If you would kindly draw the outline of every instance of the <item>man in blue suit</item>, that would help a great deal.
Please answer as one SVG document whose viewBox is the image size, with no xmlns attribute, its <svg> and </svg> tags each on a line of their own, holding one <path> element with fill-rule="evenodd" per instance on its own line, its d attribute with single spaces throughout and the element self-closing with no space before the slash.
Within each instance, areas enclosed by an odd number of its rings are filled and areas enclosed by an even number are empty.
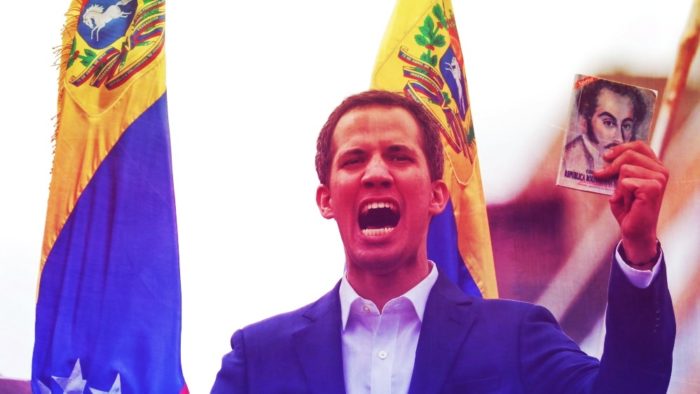
<svg viewBox="0 0 700 394">
<path fill-rule="evenodd" d="M 622 239 L 614 257 L 610 286 L 605 351 L 600 361 L 586 355 L 562 332 L 552 315 L 544 308 L 520 302 L 476 299 L 464 294 L 437 271 L 435 264 L 427 259 L 426 243 L 429 220 L 444 209 L 449 196 L 442 179 L 443 159 L 438 126 L 419 104 L 394 93 L 370 91 L 347 98 L 330 116 L 318 137 L 316 165 L 320 181 L 316 200 L 322 217 L 336 220 L 346 254 L 346 273 L 336 287 L 317 301 L 294 312 L 276 316 L 237 331 L 231 340 L 232 351 L 224 356 L 212 393 L 653 393 L 664 393 L 669 383 L 675 323 L 666 281 L 663 257 L 656 236 L 656 226 L 668 173 L 649 148 L 641 142 L 619 145 L 606 154 L 609 165 L 595 175 L 604 178 L 620 176 L 610 207 L 621 228 Z"/>
</svg>

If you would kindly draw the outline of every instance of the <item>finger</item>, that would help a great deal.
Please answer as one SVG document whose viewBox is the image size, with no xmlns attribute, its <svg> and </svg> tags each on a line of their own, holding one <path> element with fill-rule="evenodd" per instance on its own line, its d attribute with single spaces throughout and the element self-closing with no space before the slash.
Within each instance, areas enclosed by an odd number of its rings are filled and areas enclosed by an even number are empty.
<svg viewBox="0 0 700 394">
<path fill-rule="evenodd" d="M 663 186 L 660 182 L 654 179 L 626 178 L 618 181 L 617 189 L 619 189 L 623 199 L 621 203 L 617 203 L 614 207 L 611 202 L 611 208 L 616 216 L 621 215 L 620 217 L 633 214 L 637 219 L 633 220 L 639 225 L 655 221 L 659 213 L 664 191 Z M 639 228 L 637 229 L 623 229 L 623 231 L 630 232 L 635 232 L 639 231 L 644 232 L 648 231 L 648 228 Z M 641 222 L 636 221 L 641 220 Z"/>
<path fill-rule="evenodd" d="M 655 159 L 658 161 L 658 158 L 655 153 L 648 144 L 642 141 L 627 142 L 629 143 L 620 144 L 610 148 L 605 152 L 604 157 L 606 160 L 611 161 L 623 153 L 627 151 L 635 151 L 641 154 Z"/>
<path fill-rule="evenodd" d="M 634 202 L 650 202 L 654 204 L 661 201 L 661 197 L 663 194 L 665 185 L 657 179 L 639 178 L 627 177 L 618 181 L 617 188 L 621 190 L 625 199 L 630 199 Z"/>
<path fill-rule="evenodd" d="M 612 196 L 609 200 L 610 207 L 614 217 L 617 219 L 620 224 L 625 213 L 629 210 L 629 206 L 626 206 L 626 202 L 630 199 L 625 197 L 626 192 L 624 188 L 618 186 L 616 187 Z"/>
<path fill-rule="evenodd" d="M 620 167 L 619 174 L 619 179 L 633 178 L 654 180 L 658 182 L 661 186 L 664 191 L 668 181 L 668 171 L 661 171 L 651 170 L 648 168 L 631 164 L 624 164 Z"/>
<path fill-rule="evenodd" d="M 620 221 L 629 210 L 633 199 L 633 194 L 635 189 L 633 184 L 624 184 L 618 180 L 615 185 L 613 196 L 609 200 L 609 201 L 613 215 Z"/>
<path fill-rule="evenodd" d="M 604 159 L 612 165 L 616 162 L 622 161 L 633 157 L 637 160 L 645 160 L 642 158 L 648 158 L 649 163 L 653 163 L 662 164 L 649 145 L 641 141 L 636 141 L 628 143 L 621 144 L 608 149 L 604 154 Z M 614 167 L 608 171 L 617 170 L 620 167 Z"/>
<path fill-rule="evenodd" d="M 652 208 L 655 210 L 660 206 L 667 182 L 667 178 L 658 172 L 648 170 L 648 169 L 631 165 L 626 165 L 621 168 L 620 176 L 613 194 L 609 201 L 614 216 L 619 219 L 632 208 L 632 204 L 643 204 L 650 203 Z"/>
<path fill-rule="evenodd" d="M 665 177 L 668 177 L 668 171 L 664 165 L 655 156 L 650 156 L 645 153 L 641 153 L 635 149 L 626 149 L 621 152 L 617 151 L 609 157 L 615 157 L 604 168 L 594 172 L 595 178 L 607 179 L 618 175 L 621 167 L 628 164 L 634 165 L 664 174 Z"/>
<path fill-rule="evenodd" d="M 624 201 L 623 206 L 615 209 L 622 209 L 617 213 L 626 218 L 624 226 L 621 222 L 621 229 L 625 237 L 645 238 L 649 238 L 656 235 L 656 224 L 661 205 L 663 192 L 663 187 L 658 181 L 653 179 L 626 178 L 618 182 L 618 187 L 621 191 L 624 197 Z"/>
</svg>

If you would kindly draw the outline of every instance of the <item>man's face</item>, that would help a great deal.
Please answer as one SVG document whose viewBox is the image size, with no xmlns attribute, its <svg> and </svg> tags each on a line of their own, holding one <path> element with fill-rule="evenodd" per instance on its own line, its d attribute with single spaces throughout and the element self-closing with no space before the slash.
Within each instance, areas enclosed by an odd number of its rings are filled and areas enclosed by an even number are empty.
<svg viewBox="0 0 700 394">
<path fill-rule="evenodd" d="M 416 264 L 426 259 L 426 239 L 430 218 L 443 209 L 447 198 L 446 186 L 442 180 L 431 181 L 427 162 L 422 149 L 422 133 L 417 123 L 410 113 L 403 108 L 382 106 L 367 106 L 351 110 L 340 119 L 334 131 L 332 143 L 333 151 L 329 184 L 318 186 L 317 201 L 322 216 L 336 220 L 345 249 L 348 270 L 357 269 L 369 270 L 376 273 L 388 273 L 406 264 Z"/>
<path fill-rule="evenodd" d="M 634 130 L 633 103 L 630 97 L 617 94 L 608 89 L 602 88 L 598 96 L 595 111 L 589 122 L 589 139 L 598 144 L 601 150 L 620 144 L 626 141 L 630 141 Z"/>
</svg>

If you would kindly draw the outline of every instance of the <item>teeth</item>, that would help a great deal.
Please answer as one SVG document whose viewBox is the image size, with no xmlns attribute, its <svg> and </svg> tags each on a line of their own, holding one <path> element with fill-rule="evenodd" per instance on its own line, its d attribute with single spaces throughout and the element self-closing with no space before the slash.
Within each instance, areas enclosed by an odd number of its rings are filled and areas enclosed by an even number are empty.
<svg viewBox="0 0 700 394">
<path fill-rule="evenodd" d="M 367 236 L 378 236 L 387 234 L 391 232 L 395 228 L 389 227 L 386 227 L 382 228 L 369 228 L 361 230 L 364 235 Z"/>
<path fill-rule="evenodd" d="M 370 203 L 363 206 L 361 212 L 365 213 L 372 209 L 379 209 L 384 208 L 391 209 L 391 210 L 396 212 L 397 208 L 394 203 L 388 202 L 372 202 L 374 203 Z"/>
</svg>

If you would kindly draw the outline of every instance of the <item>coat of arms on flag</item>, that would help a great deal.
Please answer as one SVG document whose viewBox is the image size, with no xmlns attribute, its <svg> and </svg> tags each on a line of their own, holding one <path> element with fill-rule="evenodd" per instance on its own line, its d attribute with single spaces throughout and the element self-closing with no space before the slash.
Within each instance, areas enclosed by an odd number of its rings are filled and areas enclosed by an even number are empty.
<svg viewBox="0 0 700 394">
<path fill-rule="evenodd" d="M 119 98 L 121 93 L 127 88 L 127 82 L 156 59 L 164 44 L 164 0 L 88 0 L 83 4 L 77 19 L 77 31 L 71 44 L 66 71 L 66 88 L 72 94 L 78 96 L 81 103 L 87 110 L 94 109 L 95 104 L 100 104 L 100 108 Z M 87 85 L 98 88 L 103 86 L 107 89 L 100 90 L 100 100 L 94 101 L 96 90 L 90 94 L 84 91 L 77 92 L 79 87 Z"/>
</svg>

